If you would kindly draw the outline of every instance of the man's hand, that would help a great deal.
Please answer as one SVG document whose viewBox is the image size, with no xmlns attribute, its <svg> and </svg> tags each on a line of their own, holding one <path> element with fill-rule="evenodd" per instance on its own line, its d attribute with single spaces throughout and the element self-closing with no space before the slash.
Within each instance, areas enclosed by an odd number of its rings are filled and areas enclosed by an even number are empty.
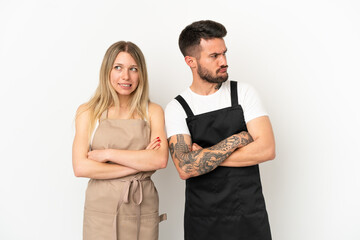
<svg viewBox="0 0 360 240">
<path fill-rule="evenodd" d="M 192 146 L 192 151 L 195 151 L 203 149 L 202 147 L 195 143 L 193 143 Z"/>
<path fill-rule="evenodd" d="M 268 116 L 262 116 L 252 120 L 247 123 L 247 128 L 253 139 L 247 146 L 243 148 L 239 148 L 235 151 L 224 161 L 219 166 L 235 167 L 239 167 L 252 166 L 275 158 L 275 142 L 273 133 L 270 121 Z"/>
</svg>

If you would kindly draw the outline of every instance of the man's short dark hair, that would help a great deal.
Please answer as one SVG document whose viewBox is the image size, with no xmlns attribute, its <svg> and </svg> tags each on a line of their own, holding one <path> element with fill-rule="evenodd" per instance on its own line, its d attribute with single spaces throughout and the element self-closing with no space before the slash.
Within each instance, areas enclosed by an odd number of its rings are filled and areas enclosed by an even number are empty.
<svg viewBox="0 0 360 240">
<path fill-rule="evenodd" d="M 203 20 L 201 21 L 194 22 L 186 27 L 181 33 L 179 37 L 179 46 L 181 51 L 184 56 L 189 56 L 198 57 L 199 49 L 198 49 L 200 44 L 201 38 L 206 40 L 216 38 L 222 38 L 226 36 L 227 32 L 226 28 L 221 24 L 214 21 L 208 20 Z"/>
</svg>

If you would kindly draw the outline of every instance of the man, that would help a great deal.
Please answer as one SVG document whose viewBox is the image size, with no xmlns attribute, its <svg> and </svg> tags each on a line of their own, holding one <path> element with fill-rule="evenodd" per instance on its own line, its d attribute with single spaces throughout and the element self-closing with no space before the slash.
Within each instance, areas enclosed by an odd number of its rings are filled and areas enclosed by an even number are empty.
<svg viewBox="0 0 360 240">
<path fill-rule="evenodd" d="M 171 156 L 182 180 L 186 178 L 186 196 L 184 226 L 186 240 L 267 240 L 271 239 L 270 229 L 261 186 L 258 164 L 273 159 L 275 155 L 275 143 L 270 121 L 254 89 L 249 85 L 228 80 L 226 53 L 227 49 L 224 40 L 227 32 L 224 26 L 219 23 L 210 20 L 195 22 L 186 27 L 179 36 L 179 46 L 187 64 L 192 72 L 193 78 L 192 85 L 168 104 L 165 111 L 166 125 Z"/>
</svg>

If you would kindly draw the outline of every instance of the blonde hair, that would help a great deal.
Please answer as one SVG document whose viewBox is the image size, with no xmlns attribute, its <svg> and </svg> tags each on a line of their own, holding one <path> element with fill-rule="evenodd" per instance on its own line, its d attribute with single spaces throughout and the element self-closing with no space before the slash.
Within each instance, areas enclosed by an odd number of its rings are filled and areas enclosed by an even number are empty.
<svg viewBox="0 0 360 240">
<path fill-rule="evenodd" d="M 90 115 L 89 120 L 90 124 L 89 129 L 89 138 L 96 127 L 96 123 L 100 118 L 103 112 L 112 106 L 119 107 L 120 103 L 117 93 L 110 83 L 110 73 L 113 67 L 114 62 L 117 56 L 121 52 L 127 52 L 134 58 L 139 70 L 139 82 L 137 88 L 131 94 L 129 116 L 133 119 L 137 114 L 141 119 L 148 120 L 147 108 L 149 101 L 149 93 L 147 69 L 144 55 L 138 46 L 131 42 L 119 41 L 110 46 L 106 52 L 103 59 L 100 71 L 99 84 L 93 96 L 85 105 L 84 111 L 90 110 Z M 82 113 L 79 111 L 76 116 Z"/>
</svg>

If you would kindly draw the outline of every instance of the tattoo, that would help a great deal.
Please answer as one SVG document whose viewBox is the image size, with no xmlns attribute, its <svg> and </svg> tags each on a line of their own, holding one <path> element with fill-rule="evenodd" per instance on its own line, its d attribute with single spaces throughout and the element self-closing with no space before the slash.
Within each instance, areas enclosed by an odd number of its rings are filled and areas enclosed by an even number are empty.
<svg viewBox="0 0 360 240">
<path fill-rule="evenodd" d="M 222 83 L 218 83 L 215 87 L 216 90 L 219 90 L 222 85 Z"/>
<path fill-rule="evenodd" d="M 248 132 L 244 131 L 239 133 L 241 141 L 241 145 L 244 146 L 245 146 L 254 141 L 252 137 Z"/>
<path fill-rule="evenodd" d="M 171 155 L 173 159 L 177 159 L 179 161 L 178 165 L 183 171 L 192 176 L 202 175 L 209 172 L 213 170 L 231 154 L 237 148 L 242 145 L 243 138 L 237 135 L 234 135 L 228 138 L 209 148 L 195 151 L 191 151 L 191 146 L 186 144 L 183 135 L 179 134 L 180 135 L 176 135 L 177 140 L 175 144 L 171 143 L 169 146 Z M 247 141 L 249 141 L 247 135 L 246 137 Z"/>
<path fill-rule="evenodd" d="M 223 151 L 227 151 L 231 149 L 234 145 L 236 146 L 240 143 L 239 138 L 235 136 L 232 136 L 228 138 L 209 148 L 207 149 L 211 150 L 215 150 L 222 149 Z"/>
</svg>

